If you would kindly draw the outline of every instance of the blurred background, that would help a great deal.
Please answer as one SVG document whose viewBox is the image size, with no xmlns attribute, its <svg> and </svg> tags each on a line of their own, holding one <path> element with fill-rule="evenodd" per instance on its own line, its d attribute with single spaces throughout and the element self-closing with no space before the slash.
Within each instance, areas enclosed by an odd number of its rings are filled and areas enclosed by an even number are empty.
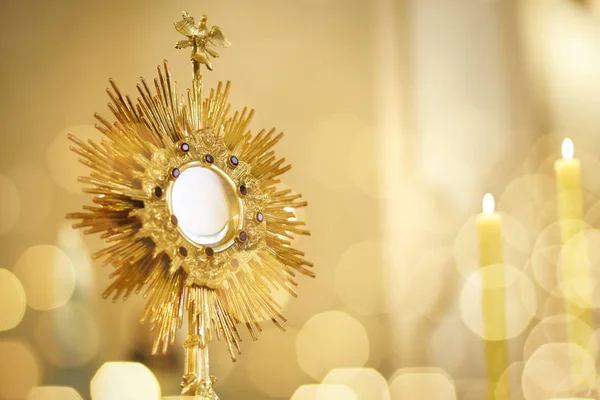
<svg viewBox="0 0 600 400">
<path fill-rule="evenodd" d="M 245 337 L 242 356 L 232 364 L 223 345 L 211 347 L 217 393 L 224 399 L 485 399 L 484 333 L 481 328 L 480 290 L 472 282 L 477 273 L 476 217 L 485 192 L 493 193 L 504 223 L 504 259 L 511 265 L 507 299 L 511 389 L 512 399 L 547 399 L 557 392 L 545 390 L 566 374 L 554 351 L 536 352 L 537 362 L 552 363 L 552 373 L 528 365 L 534 350 L 551 341 L 545 328 L 565 324 L 564 309 L 551 268 L 560 250 L 556 216 L 556 186 L 553 168 L 563 137 L 572 137 L 583 171 L 584 207 L 592 257 L 599 257 L 600 237 L 593 228 L 600 224 L 600 121 L 600 2 L 593 0 L 379 0 L 123 1 L 3 1 L 0 7 L 0 132 L 0 236 L 0 399 L 86 399 L 97 382 L 95 400 L 121 398 L 107 388 L 132 386 L 140 396 L 157 396 L 156 380 L 163 395 L 177 395 L 183 366 L 181 344 L 164 357 L 150 356 L 152 334 L 138 322 L 144 302 L 139 296 L 117 304 L 101 299 L 110 271 L 90 258 L 104 243 L 73 230 L 63 216 L 89 201 L 75 178 L 88 172 L 68 150 L 67 133 L 98 140 L 100 134 L 93 129 L 95 111 L 110 119 L 105 90 L 111 77 L 124 93 L 135 94 L 139 75 L 151 80 L 165 58 L 180 88 L 190 87 L 191 73 L 187 54 L 173 49 L 180 35 L 172 28 L 184 9 L 194 16 L 209 14 L 209 25 L 219 25 L 233 45 L 214 62 L 215 70 L 204 75 L 210 88 L 220 80 L 232 80 L 230 100 L 235 110 L 247 105 L 257 111 L 252 130 L 274 127 L 287 133 L 276 151 L 294 165 L 283 182 L 303 194 L 310 206 L 302 212 L 313 235 L 297 244 L 315 264 L 316 280 L 301 278 L 298 300 L 279 296 L 289 320 L 285 334 L 267 324 L 257 343 Z M 330 384 L 318 398 L 316 383 Z M 136 361 L 146 366 L 127 364 L 104 364 L 117 361 Z"/>
</svg>

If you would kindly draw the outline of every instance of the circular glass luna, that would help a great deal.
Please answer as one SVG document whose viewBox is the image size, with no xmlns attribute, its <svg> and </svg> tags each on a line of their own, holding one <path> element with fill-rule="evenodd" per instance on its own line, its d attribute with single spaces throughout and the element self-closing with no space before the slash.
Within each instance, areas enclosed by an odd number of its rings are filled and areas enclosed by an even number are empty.
<svg viewBox="0 0 600 400">
<path fill-rule="evenodd" d="M 170 198 L 170 207 L 177 219 L 178 227 L 186 238 L 197 245 L 218 247 L 230 241 L 235 234 L 240 217 L 240 204 L 236 194 L 235 186 L 224 176 L 212 169 L 200 166 L 192 166 L 182 169 L 180 174 L 174 182 L 172 186 Z"/>
</svg>

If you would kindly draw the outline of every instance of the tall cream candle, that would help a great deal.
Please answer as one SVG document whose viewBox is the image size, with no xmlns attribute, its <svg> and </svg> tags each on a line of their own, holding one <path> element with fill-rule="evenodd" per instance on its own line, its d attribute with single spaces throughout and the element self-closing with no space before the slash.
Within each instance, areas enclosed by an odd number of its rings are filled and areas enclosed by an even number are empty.
<svg viewBox="0 0 600 400">
<path fill-rule="evenodd" d="M 582 236 L 575 243 L 572 239 L 584 231 L 582 190 L 581 185 L 581 168 L 579 160 L 573 157 L 574 153 L 574 146 L 572 141 L 568 138 L 563 141 L 562 148 L 562 159 L 556 160 L 555 169 L 557 184 L 557 198 L 558 218 L 560 223 L 563 248 L 561 252 L 560 271 L 558 278 L 562 280 L 560 283 L 567 302 L 567 312 L 572 316 L 577 317 L 592 327 L 591 300 L 591 294 L 589 285 L 590 269 L 586 243 Z M 585 349 L 587 348 L 592 338 L 575 323 L 571 323 L 568 329 L 569 340 Z M 579 386 L 586 383 L 581 381 L 582 377 L 590 375 L 584 371 L 580 371 L 581 361 L 573 358 L 573 377 Z"/>
<path fill-rule="evenodd" d="M 485 341 L 485 354 L 487 374 L 487 400 L 499 400 L 510 399 L 508 376 L 504 373 L 508 367 L 508 358 L 506 318 L 506 299 L 502 249 L 502 223 L 501 216 L 494 211 L 495 206 L 493 196 L 489 193 L 484 196 L 483 203 L 483 213 L 477 216 L 476 222 L 478 234 L 479 258 L 482 276 L 482 306 Z M 496 398 L 496 389 L 503 375 L 505 379 L 502 383 L 504 399 Z M 492 271 L 484 266 L 501 265 Z M 501 340 L 488 340 L 492 339 L 504 338 Z M 497 268 L 501 268 L 499 274 Z"/>
</svg>

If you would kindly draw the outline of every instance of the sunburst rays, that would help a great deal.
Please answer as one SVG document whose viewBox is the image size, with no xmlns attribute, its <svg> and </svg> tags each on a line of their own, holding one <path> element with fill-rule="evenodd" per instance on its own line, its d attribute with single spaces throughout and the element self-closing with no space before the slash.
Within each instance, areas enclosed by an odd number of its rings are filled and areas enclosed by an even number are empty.
<svg viewBox="0 0 600 400">
<path fill-rule="evenodd" d="M 111 274 L 113 281 L 103 294 L 115 300 L 141 293 L 148 300 L 142 318 L 156 333 L 154 352 L 166 352 L 187 315 L 197 326 L 201 348 L 214 339 L 225 342 L 233 359 L 240 351 L 241 336 L 237 326 L 244 325 L 255 340 L 261 329 L 258 321 L 269 320 L 282 329 L 285 319 L 271 293 L 279 288 L 296 297 L 296 272 L 313 277 L 312 264 L 304 259 L 304 253 L 291 246 L 295 235 L 308 235 L 304 222 L 296 220 L 295 210 L 308 204 L 290 189 L 278 190 L 279 178 L 292 167 L 274 154 L 273 147 L 284 135 L 273 129 L 253 135 L 248 128 L 254 112 L 247 109 L 231 114 L 228 96 L 230 85 L 220 83 L 204 99 L 201 82 L 196 82 L 186 96 L 179 95 L 165 61 L 163 68 L 159 67 L 153 90 L 143 78 L 137 87 L 139 95 L 136 102 L 123 95 L 113 81 L 107 91 L 111 101 L 109 107 L 116 120 L 113 124 L 96 114 L 97 128 L 104 134 L 101 142 L 83 141 L 69 135 L 80 161 L 91 169 L 89 176 L 79 178 L 86 186 L 82 191 L 93 195 L 92 205 L 85 205 L 82 212 L 68 214 L 68 218 L 78 220 L 73 227 L 85 229 L 85 234 L 99 234 L 108 244 L 94 256 L 114 268 Z M 230 246 L 216 252 L 189 242 L 179 231 L 176 218 L 170 213 L 165 194 L 175 178 L 172 171 L 193 162 L 206 163 L 208 154 L 212 160 L 210 166 L 226 173 L 233 184 L 248 187 L 248 193 L 243 196 L 242 234 Z M 239 165 L 231 166 L 231 156 L 239 160 Z"/>
</svg>

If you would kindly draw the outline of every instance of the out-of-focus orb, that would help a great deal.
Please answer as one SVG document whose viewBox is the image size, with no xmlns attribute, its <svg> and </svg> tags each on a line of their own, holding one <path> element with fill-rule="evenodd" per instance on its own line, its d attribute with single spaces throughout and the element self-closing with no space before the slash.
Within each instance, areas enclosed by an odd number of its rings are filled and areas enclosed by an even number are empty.
<svg viewBox="0 0 600 400">
<path fill-rule="evenodd" d="M 0 207 L 0 235 L 4 235 L 12 229 L 19 217 L 21 207 L 20 203 L 19 194 L 15 185 L 10 178 L 0 174 L 0 193 L 2 193 L 2 207 Z"/>
<path fill-rule="evenodd" d="M 4 400 L 23 399 L 34 386 L 38 385 L 41 375 L 40 368 L 40 364 L 33 353 L 31 348 L 22 341 L 4 340 L 0 342 L 0 398 Z"/>
<path fill-rule="evenodd" d="M 138 400 L 153 400 L 162 398 L 159 384 L 155 376 L 147 367 L 142 364 L 133 362 L 106 362 L 95 374 L 91 381 L 91 396 L 92 400 L 113 400 L 117 399 Z"/>
<path fill-rule="evenodd" d="M 571 396 L 576 393 L 590 392 L 595 386 L 595 378 L 596 370 L 594 362 L 588 351 L 573 343 L 550 343 L 542 346 L 526 361 L 522 377 L 522 388 L 526 398 L 534 400 L 551 399 Z"/>
<path fill-rule="evenodd" d="M 285 333 L 278 329 L 272 328 L 261 333 L 260 341 L 252 343 L 248 353 L 247 376 L 256 387 L 270 397 L 287 397 L 306 380 L 295 359 L 294 346 L 298 330 L 291 328 L 287 328 Z"/>
<path fill-rule="evenodd" d="M 516 268 L 506 264 L 499 264 L 485 267 L 478 270 L 471 275 L 464 284 L 460 298 L 460 308 L 462 320 L 475 334 L 486 340 L 503 340 L 516 337 L 526 328 L 536 314 L 537 306 L 537 300 L 534 286 L 529 278 Z M 492 299 L 499 294 L 503 294 L 506 313 L 506 321 L 505 328 L 498 324 L 497 328 L 484 326 L 484 312 L 488 313 L 495 310 L 483 310 L 482 305 L 484 296 Z"/>
<path fill-rule="evenodd" d="M 12 273 L 5 269 L 0 269 L 0 331 L 4 331 L 9 330 L 15 327 L 20 323 L 24 316 L 26 308 L 26 300 L 24 288 L 18 278 Z"/>
<path fill-rule="evenodd" d="M 399 266 L 387 273 L 382 257 L 385 251 L 389 251 L 384 244 L 376 241 L 364 241 L 353 245 L 347 249 L 340 259 L 335 272 L 335 290 L 342 301 L 355 312 L 364 315 L 373 315 L 388 311 L 401 301 L 408 289 L 409 279 L 408 272 L 402 276 L 403 268 Z M 393 287 L 390 291 L 395 294 L 390 304 L 382 292 L 382 288 L 390 283 Z M 395 274 L 392 280 L 387 277 L 388 273 Z"/>
<path fill-rule="evenodd" d="M 358 400 L 358 398 L 351 388 L 343 385 L 319 384 L 307 385 L 300 386 L 289 400 Z"/>
<path fill-rule="evenodd" d="M 48 166 L 52 177 L 56 184 L 72 193 L 79 194 L 82 189 L 82 184 L 78 182 L 75 176 L 85 176 L 89 174 L 89 169 L 78 161 L 80 157 L 76 154 L 69 150 L 69 146 L 74 144 L 66 138 L 69 132 L 81 140 L 85 142 L 89 139 L 97 141 L 101 138 L 101 133 L 92 125 L 77 125 L 60 132 L 54 139 L 47 150 L 47 156 Z"/>
<path fill-rule="evenodd" d="M 597 349 L 596 337 L 593 329 L 585 322 L 573 315 L 568 314 L 552 315 L 544 319 L 540 322 L 531 330 L 523 347 L 523 358 L 527 361 L 538 349 L 547 344 L 556 343 L 565 343 L 570 341 L 569 332 L 577 332 L 580 341 L 582 338 L 588 343 L 585 347 L 590 354 L 594 354 Z"/>
<path fill-rule="evenodd" d="M 582 308 L 596 308 L 600 307 L 600 294 L 598 288 L 600 284 L 600 271 L 593 267 L 600 262 L 600 230 L 592 229 L 588 229 L 574 236 L 564 245 L 560 254 L 558 266 L 557 277 L 560 291 L 564 298 L 577 305 Z"/>
<path fill-rule="evenodd" d="M 521 387 L 521 379 L 525 363 L 523 362 L 515 362 L 506 369 L 498 381 L 495 391 L 495 398 L 498 399 L 525 400 Z"/>
<path fill-rule="evenodd" d="M 50 310 L 64 305 L 72 295 L 75 287 L 75 270 L 70 258 L 60 248 L 50 245 L 40 245 L 30 247 L 21 254 L 14 267 L 14 273 L 20 280 L 25 290 L 28 306 L 38 310 Z"/>
<path fill-rule="evenodd" d="M 369 357 L 369 341 L 366 330 L 359 321 L 344 312 L 338 311 L 331 311 L 314 315 L 303 326 L 296 339 L 296 352 L 299 364 L 303 371 L 315 379 L 321 380 L 330 369 L 337 368 L 364 367 Z"/>
<path fill-rule="evenodd" d="M 28 233 L 37 231 L 47 229 L 47 220 L 52 209 L 53 199 L 52 184 L 46 172 L 39 169 L 30 164 L 20 164 L 13 167 L 5 173 L 13 182 L 17 190 L 19 199 L 21 212 L 18 213 L 18 219 L 13 229 L 15 231 Z"/>
<path fill-rule="evenodd" d="M 61 367 L 73 367 L 82 365 L 88 362 L 97 354 L 100 343 L 100 336 L 99 329 L 89 310 L 78 304 L 70 303 L 64 306 L 46 313 L 40 316 L 35 332 L 36 343 L 42 354 L 51 364 Z"/>
<path fill-rule="evenodd" d="M 70 387 L 58 386 L 39 386 L 32 389 L 27 396 L 27 400 L 83 400 L 79 393 L 74 389 Z"/>
<path fill-rule="evenodd" d="M 336 385 L 334 384 L 344 385 L 350 387 L 357 396 L 357 400 L 390 400 L 390 395 L 386 379 L 378 372 L 371 368 L 348 368 L 344 369 L 335 369 L 329 372 L 321 383 Z"/>
<path fill-rule="evenodd" d="M 408 399 L 431 400 L 456 400 L 456 393 L 454 385 L 451 379 L 445 374 L 431 371 L 415 369 L 409 369 L 405 370 L 400 370 L 394 373 L 389 385 L 390 395 L 390 400 L 404 400 Z"/>
</svg>

